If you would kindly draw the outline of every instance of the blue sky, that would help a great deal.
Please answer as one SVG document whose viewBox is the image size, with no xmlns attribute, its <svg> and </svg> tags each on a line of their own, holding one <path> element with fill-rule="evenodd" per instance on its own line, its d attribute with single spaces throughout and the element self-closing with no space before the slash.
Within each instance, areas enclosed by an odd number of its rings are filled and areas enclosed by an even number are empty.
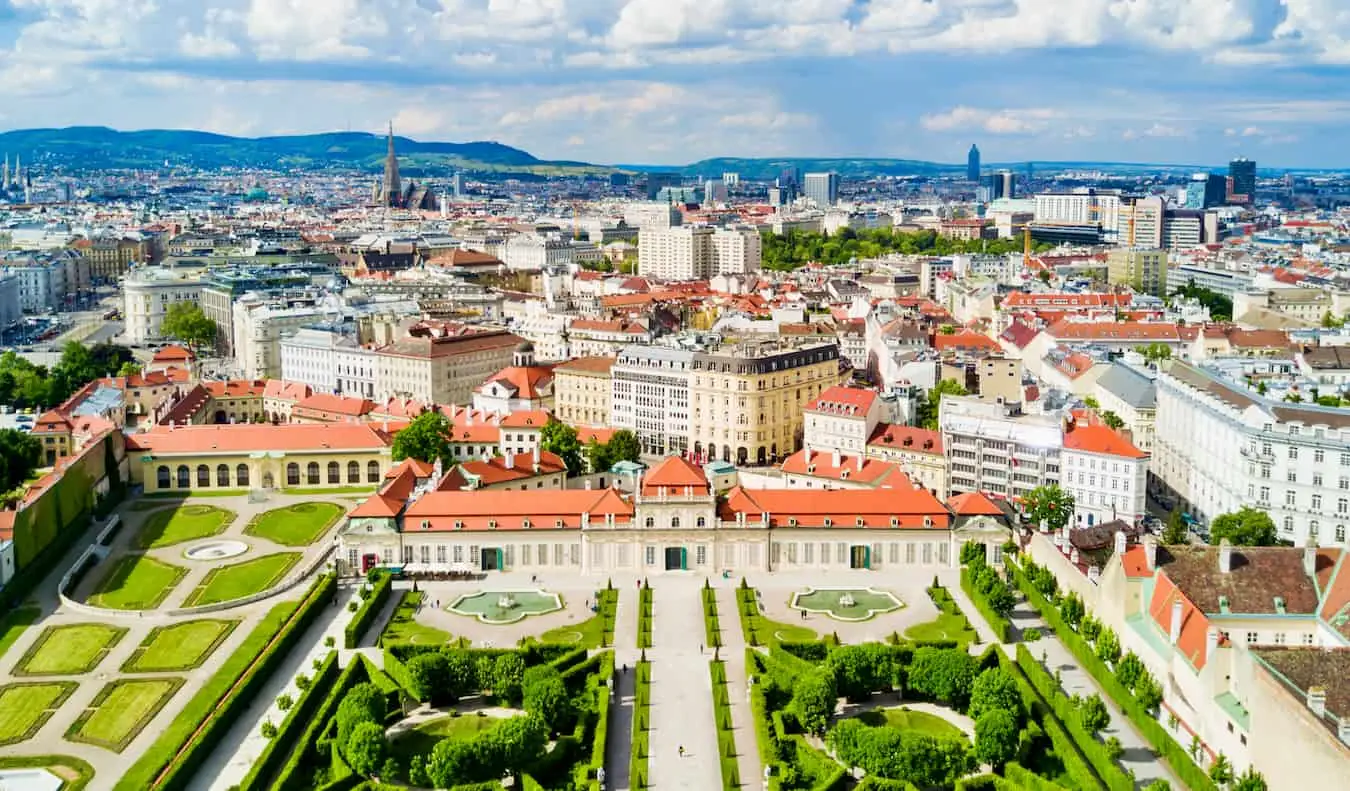
<svg viewBox="0 0 1350 791">
<path fill-rule="evenodd" d="M 1242 154 L 1274 167 L 1350 167 L 1350 0 L 0 0 L 0 128 L 97 124 L 121 128 L 193 128 L 240 135 L 382 129 L 390 118 L 402 135 L 423 139 L 498 140 L 542 157 L 678 165 L 709 156 L 871 156 L 959 162 L 975 141 L 987 160 L 1098 160 L 1217 164 Z"/>
</svg>

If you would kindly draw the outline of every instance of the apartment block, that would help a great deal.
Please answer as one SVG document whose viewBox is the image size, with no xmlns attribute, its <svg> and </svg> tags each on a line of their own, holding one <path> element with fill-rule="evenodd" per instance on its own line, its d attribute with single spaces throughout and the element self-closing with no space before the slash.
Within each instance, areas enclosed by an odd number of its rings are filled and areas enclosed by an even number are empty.
<svg viewBox="0 0 1350 791">
<path fill-rule="evenodd" d="M 985 492 L 1011 498 L 1025 495 L 1037 486 L 1059 484 L 1061 475 L 1062 428 L 1058 419 L 1049 416 L 1024 414 L 1020 403 L 943 395 L 940 407 L 940 427 L 943 449 L 948 461 L 948 493 Z"/>
</svg>

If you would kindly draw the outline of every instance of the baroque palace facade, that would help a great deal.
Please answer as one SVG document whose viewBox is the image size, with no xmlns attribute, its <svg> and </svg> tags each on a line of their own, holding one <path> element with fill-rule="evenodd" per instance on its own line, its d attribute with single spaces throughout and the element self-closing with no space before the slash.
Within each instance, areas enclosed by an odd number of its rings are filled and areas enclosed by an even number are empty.
<svg viewBox="0 0 1350 791">
<path fill-rule="evenodd" d="M 970 539 L 997 546 L 1011 537 L 1004 518 L 992 516 L 987 504 L 969 514 L 955 513 L 928 491 L 909 482 L 892 489 L 819 491 L 733 488 L 723 496 L 713 492 L 703 471 L 681 457 L 669 457 L 648 472 L 630 496 L 611 488 L 556 491 L 461 491 L 446 483 L 439 469 L 429 472 L 412 462 L 392 468 L 382 489 L 353 510 L 339 534 L 338 562 L 345 573 L 362 573 L 373 567 L 399 568 L 409 572 L 525 570 L 538 573 L 637 573 L 799 570 L 864 569 L 896 571 L 908 568 L 956 566 L 959 545 Z"/>
</svg>

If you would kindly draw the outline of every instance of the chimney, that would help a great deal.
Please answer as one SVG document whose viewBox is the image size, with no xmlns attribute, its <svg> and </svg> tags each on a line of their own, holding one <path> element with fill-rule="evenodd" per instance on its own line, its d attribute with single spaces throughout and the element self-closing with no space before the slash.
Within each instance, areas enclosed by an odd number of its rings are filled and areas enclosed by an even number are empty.
<svg viewBox="0 0 1350 791">
<path fill-rule="evenodd" d="M 515 464 L 514 459 L 515 454 L 507 453 L 504 457 L 504 462 L 506 469 L 514 469 Z"/>
<path fill-rule="evenodd" d="M 859 454 L 857 458 L 857 471 L 860 472 L 863 470 L 865 458 L 863 454 Z"/>
<path fill-rule="evenodd" d="M 1127 541 L 1126 534 L 1122 531 L 1116 531 L 1114 535 L 1114 553 L 1118 556 L 1123 556 L 1127 549 Z"/>
<path fill-rule="evenodd" d="M 1306 695 L 1306 703 L 1308 708 L 1319 718 L 1325 715 L 1326 711 L 1326 691 L 1324 687 L 1320 686 L 1313 686 L 1308 688 Z"/>
<path fill-rule="evenodd" d="M 1226 538 L 1221 541 L 1219 548 L 1219 571 L 1226 574 L 1232 572 L 1233 547 L 1230 541 Z"/>
<path fill-rule="evenodd" d="M 540 466 L 541 454 L 540 446 L 536 444 L 533 446 L 532 453 L 532 460 L 536 469 Z"/>
<path fill-rule="evenodd" d="M 1218 645 L 1220 634 L 1219 629 L 1212 625 L 1208 627 L 1206 638 L 1206 652 L 1205 656 L 1207 661 L 1212 660 Z"/>
<path fill-rule="evenodd" d="M 1146 566 L 1149 571 L 1154 571 L 1157 567 L 1157 552 L 1158 546 L 1156 537 L 1152 535 L 1148 535 L 1143 540 L 1144 552 L 1145 556 Z"/>
<path fill-rule="evenodd" d="M 832 453 L 832 466 L 835 468 L 839 468 L 841 465 L 841 455 L 839 449 L 835 448 Z"/>
<path fill-rule="evenodd" d="M 1176 645 L 1179 641 L 1182 625 L 1183 605 L 1180 599 L 1173 601 L 1171 610 L 1170 633 L 1169 639 L 1172 645 Z"/>
<path fill-rule="evenodd" d="M 1318 548 L 1315 543 L 1305 546 L 1303 556 L 1303 565 L 1305 573 L 1310 577 L 1316 577 L 1316 560 Z"/>
</svg>

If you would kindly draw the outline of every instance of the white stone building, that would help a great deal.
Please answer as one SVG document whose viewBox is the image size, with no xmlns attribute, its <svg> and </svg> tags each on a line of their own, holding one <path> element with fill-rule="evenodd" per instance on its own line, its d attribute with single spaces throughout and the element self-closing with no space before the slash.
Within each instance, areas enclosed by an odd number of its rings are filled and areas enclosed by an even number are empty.
<svg viewBox="0 0 1350 791">
<path fill-rule="evenodd" d="M 1119 519 L 1135 525 L 1145 515 L 1147 477 L 1149 457 L 1117 432 L 1100 423 L 1071 421 L 1065 427 L 1061 456 L 1061 487 L 1075 498 L 1074 523 L 1085 527 Z"/>
<path fill-rule="evenodd" d="M 130 344 L 142 344 L 161 340 L 160 326 L 164 316 L 170 306 L 180 302 L 198 303 L 201 291 L 200 280 L 172 270 L 161 268 L 136 268 L 127 273 L 122 282 L 123 302 L 124 336 Z"/>
</svg>

